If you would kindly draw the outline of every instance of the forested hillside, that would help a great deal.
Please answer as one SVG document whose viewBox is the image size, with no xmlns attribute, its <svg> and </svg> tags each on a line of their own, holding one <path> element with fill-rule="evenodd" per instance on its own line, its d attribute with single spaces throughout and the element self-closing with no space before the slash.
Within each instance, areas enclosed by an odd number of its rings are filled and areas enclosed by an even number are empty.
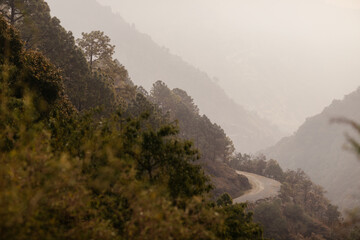
<svg viewBox="0 0 360 240">
<path fill-rule="evenodd" d="M 110 36 L 117 48 L 116 56 L 123 65 L 129 70 L 131 78 L 136 85 L 142 85 L 145 89 L 149 90 L 154 82 L 158 80 L 162 80 L 171 88 L 179 88 L 184 90 L 194 98 L 194 102 L 199 106 L 201 113 L 205 114 L 213 121 L 221 125 L 232 140 L 237 149 L 242 152 L 254 152 L 274 144 L 282 135 L 276 127 L 272 125 L 267 121 L 258 117 L 255 113 L 247 111 L 241 106 L 230 99 L 222 89 L 203 72 L 183 61 L 180 57 L 172 55 L 166 48 L 158 46 L 149 36 L 138 32 L 135 28 L 126 22 L 120 15 L 112 13 L 110 8 L 101 6 L 94 0 L 50 0 L 49 3 L 55 16 L 59 17 L 67 28 L 79 37 L 81 32 L 87 32 L 98 29 L 104 31 Z"/>
<path fill-rule="evenodd" d="M 346 140 L 345 133 L 351 134 L 355 131 L 346 125 L 339 123 L 330 123 L 331 119 L 346 118 L 353 120 L 360 119 L 360 113 L 358 110 L 358 104 L 360 100 L 360 89 L 348 95 L 342 100 L 336 100 L 320 114 L 310 118 L 305 122 L 293 136 L 283 139 L 273 147 L 268 149 L 265 153 L 270 157 L 278 160 L 281 166 L 292 169 L 301 168 L 318 184 L 322 185 L 328 193 L 326 194 L 333 203 L 339 205 L 342 210 L 360 205 L 359 204 L 358 192 L 360 186 L 357 179 L 360 173 L 360 165 L 356 160 L 354 154 L 345 148 Z"/>
<path fill-rule="evenodd" d="M 98 30 L 85 35 L 75 43 L 74 37 L 61 26 L 59 20 L 51 17 L 47 4 L 41 0 L 31 1 L 0 1 L 1 12 L 0 23 L 0 150 L 0 236 L 7 239 L 263 239 L 261 227 L 252 222 L 252 214 L 246 212 L 246 205 L 212 201 L 210 192 L 213 187 L 209 178 L 198 164 L 201 155 L 192 142 L 186 139 L 186 130 L 179 135 L 178 125 L 162 108 L 160 102 L 149 102 L 156 94 L 149 96 L 140 88 L 133 86 L 124 67 L 112 58 L 113 48 L 108 37 Z M 232 144 L 220 128 L 208 121 L 209 129 L 214 129 L 228 144 Z M 213 156 L 222 156 L 226 151 L 222 149 L 213 153 Z M 99 51 L 93 52 L 95 45 L 100 42 Z M 216 162 L 211 157 L 206 163 Z M 205 144 L 208 140 L 202 139 L 201 144 Z M 227 160 L 219 159 L 220 164 Z M 185 97 L 184 92 L 176 90 Z"/>
<path fill-rule="evenodd" d="M 75 40 L 72 34 L 64 29 L 57 18 L 50 18 L 50 9 L 45 5 L 40 5 L 36 8 L 27 10 L 33 14 L 27 19 L 26 27 L 19 24 L 20 33 L 28 48 L 41 51 L 53 63 L 63 71 L 61 71 L 64 82 L 65 92 L 77 110 L 81 111 L 97 107 L 101 107 L 103 115 L 107 116 L 119 106 L 130 109 L 135 112 L 137 116 L 146 111 L 153 111 L 157 108 L 146 102 L 146 96 L 141 99 L 141 94 L 147 94 L 140 89 L 136 90 L 132 82 L 129 78 L 127 70 L 116 60 L 112 59 L 113 50 L 114 46 L 107 42 L 110 52 L 108 57 L 96 59 L 95 56 L 91 64 L 88 51 L 84 55 L 80 47 L 75 45 Z M 217 163 L 214 156 L 211 157 L 203 155 L 202 159 L 208 160 L 206 165 L 213 175 L 223 180 L 215 182 L 216 188 L 215 193 L 218 195 L 224 192 L 228 192 L 234 197 L 239 196 L 243 190 L 249 188 L 248 182 L 244 179 L 240 177 L 224 163 L 233 150 L 232 143 L 219 126 L 214 127 L 210 120 L 205 117 L 207 120 L 202 122 L 196 123 L 196 119 L 199 112 L 188 112 L 188 116 L 193 116 L 192 124 L 202 125 L 202 130 L 206 135 L 202 136 L 201 142 L 202 146 L 210 145 L 200 149 L 203 154 L 212 151 L 212 155 L 217 155 Z M 179 113 L 171 119 L 173 120 L 178 119 L 181 126 L 184 126 L 182 131 L 185 138 L 195 140 L 191 134 L 190 126 L 185 127 L 190 119 L 185 118 Z M 167 111 L 171 109 L 175 112 L 179 107 L 174 104 L 163 110 L 164 117 L 161 115 L 160 110 L 155 110 L 159 116 L 157 120 L 153 120 L 153 124 L 158 125 L 165 122 Z M 86 42 L 91 42 L 92 35 L 106 39 L 104 33 L 96 31 L 85 35 L 80 41 L 86 50 Z M 211 147 L 218 145 L 211 142 L 214 136 L 209 133 L 215 131 L 211 128 L 215 128 L 221 134 L 216 137 L 218 142 L 223 141 L 226 146 L 221 149 Z M 171 94 L 162 98 L 163 103 L 155 101 L 154 105 L 160 105 L 173 101 Z M 36 34 L 28 31 L 29 26 L 36 31 Z M 229 151 L 225 150 L 228 144 L 230 147 Z M 214 167 L 214 165 L 222 165 L 221 168 Z M 89 68 L 87 60 L 89 61 L 91 70 Z M 188 100 L 184 99 L 184 104 Z M 41 12 L 37 12 L 40 8 Z M 132 101 L 140 101 L 135 103 Z M 233 184 L 234 180 L 237 184 Z"/>
<path fill-rule="evenodd" d="M 360 25 L 360 0 L 229 0 L 225 1 L 215 0 L 178 1 L 152 0 L 97 0 L 98 2 L 109 5 L 115 11 L 120 12 L 121 16 L 128 22 L 136 24 L 136 28 L 149 35 L 157 42 L 162 44 L 211 76 L 216 76 L 220 85 L 237 103 L 255 110 L 262 116 L 272 120 L 282 129 L 286 129 L 286 135 L 292 134 L 308 117 L 317 114 L 335 98 L 340 98 L 358 87 L 360 76 L 359 68 L 360 56 Z"/>
<path fill-rule="evenodd" d="M 226 136 L 223 129 L 218 125 L 211 122 L 205 115 L 201 116 L 199 113 L 199 109 L 194 103 L 192 98 L 184 91 L 180 89 L 176 89 L 170 90 L 163 82 L 159 81 L 154 84 L 147 98 L 160 108 L 168 116 L 171 121 L 178 121 L 180 129 L 180 137 L 194 141 L 195 147 L 199 149 L 201 157 L 199 162 L 211 177 L 211 181 L 215 184 L 214 195 L 218 196 L 223 193 L 228 193 L 234 198 L 240 196 L 246 190 L 250 189 L 251 187 L 246 177 L 237 174 L 228 164 L 234 153 L 234 147 L 230 138 Z"/>
<path fill-rule="evenodd" d="M 324 196 L 325 190 L 317 183 L 323 183 L 331 198 L 346 207 L 357 202 L 347 195 L 357 193 L 356 180 L 360 167 L 352 153 L 346 154 L 340 146 L 347 141 L 342 135 L 348 124 L 340 123 L 329 125 L 329 120 L 335 117 L 360 118 L 356 106 L 360 99 L 360 89 L 339 101 L 335 101 L 319 115 L 309 119 L 294 136 L 283 140 L 268 151 L 271 160 L 262 155 L 254 156 L 236 152 L 235 147 L 240 143 L 253 150 L 267 143 L 276 131 L 267 123 L 232 102 L 219 87 L 204 74 L 159 47 L 124 21 L 92 0 L 78 8 L 85 1 L 77 0 L 68 8 L 69 12 L 78 10 L 76 18 L 92 13 L 92 17 L 72 21 L 80 26 L 88 23 L 77 37 L 65 29 L 57 17 L 52 17 L 48 4 L 43 0 L 0 0 L 0 239 L 152 239 L 188 239 L 261 240 L 265 239 L 288 240 L 354 240 L 360 237 L 359 216 L 353 213 L 353 222 L 344 222 L 337 207 Z M 233 204 L 232 198 L 246 193 L 252 187 L 247 177 L 236 174 L 236 170 L 254 173 L 280 181 L 281 189 L 277 197 L 260 200 L 254 203 Z M 97 21 L 95 15 L 113 22 L 108 27 L 89 29 Z M 146 84 L 152 81 L 152 85 L 136 86 L 132 80 L 143 77 Z M 294 168 L 301 167 L 306 170 L 283 170 L 280 165 Z M 152 79 L 157 73 L 164 74 L 164 81 Z M 109 36 L 118 27 L 120 35 L 115 35 L 115 41 Z M 219 123 L 232 124 L 234 128 L 223 129 Z M 139 68 L 136 78 L 131 78 L 133 69 Z M 359 144 L 354 140 L 352 147 L 359 151 Z M 235 145 L 230 137 L 240 135 Z M 179 87 L 182 78 L 184 90 Z M 211 116 L 216 112 L 218 118 Z M 360 126 L 353 124 L 360 131 Z"/>
<path fill-rule="evenodd" d="M 331 204 L 329 200 L 324 195 L 324 191 L 322 187 L 313 183 L 309 177 L 301 169 L 283 171 L 276 160 L 272 159 L 268 160 L 263 156 L 254 157 L 244 154 L 238 154 L 231 160 L 230 165 L 238 170 L 258 174 L 281 182 L 281 188 L 278 197 L 260 200 L 251 204 L 249 208 L 254 212 L 254 220 L 264 227 L 264 235 L 269 238 L 283 240 L 287 240 L 292 239 L 296 240 L 307 239 L 311 240 L 322 239 L 347 239 L 347 234 L 350 230 L 343 232 L 342 220 L 337 206 Z"/>
</svg>

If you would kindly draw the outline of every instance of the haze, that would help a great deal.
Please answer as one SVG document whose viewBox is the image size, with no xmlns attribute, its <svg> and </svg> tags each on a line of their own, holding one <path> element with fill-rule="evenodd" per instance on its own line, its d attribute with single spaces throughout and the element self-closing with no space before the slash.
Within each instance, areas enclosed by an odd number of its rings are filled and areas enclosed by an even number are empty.
<svg viewBox="0 0 360 240">
<path fill-rule="evenodd" d="M 359 9 L 360 1 L 310 0 L 278 0 L 274 1 L 262 0 L 229 0 L 225 1 L 215 0 L 180 1 L 168 0 L 97 0 L 102 4 L 111 6 L 114 12 L 118 12 L 128 21 L 134 24 L 139 31 L 149 34 L 157 42 L 207 73 L 238 103 L 268 119 L 277 125 L 285 132 L 292 133 L 308 117 L 318 113 L 335 99 L 340 99 L 358 87 L 360 76 L 360 13 Z"/>
<path fill-rule="evenodd" d="M 360 0 L 87 0 L 0 0 L 0 220 L 0 239 L 103 239 L 160 240 L 164 239 L 265 240 L 360 240 Z"/>
</svg>

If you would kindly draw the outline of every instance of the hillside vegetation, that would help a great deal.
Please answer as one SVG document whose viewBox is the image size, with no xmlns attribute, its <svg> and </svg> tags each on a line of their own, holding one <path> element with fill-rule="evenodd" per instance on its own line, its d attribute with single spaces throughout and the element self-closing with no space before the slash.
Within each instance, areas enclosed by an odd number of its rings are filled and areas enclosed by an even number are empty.
<svg viewBox="0 0 360 240">
<path fill-rule="evenodd" d="M 283 170 L 277 160 L 268 160 L 263 156 L 254 157 L 235 152 L 235 145 L 220 125 L 213 123 L 207 115 L 202 114 L 202 104 L 212 92 L 215 98 L 204 107 L 214 108 L 229 123 L 239 118 L 234 133 L 243 136 L 242 140 L 252 147 L 251 139 L 260 139 L 268 125 L 232 103 L 221 90 L 204 75 L 201 79 L 196 77 L 199 71 L 186 67 L 192 73 L 186 76 L 185 86 L 193 86 L 206 97 L 197 102 L 196 92 L 171 87 L 162 81 L 155 81 L 149 91 L 134 84 L 122 60 L 114 59 L 114 52 L 119 50 L 102 29 L 86 31 L 77 39 L 62 26 L 59 19 L 51 16 L 49 7 L 44 0 L 0 0 L 0 236 L 5 239 L 183 239 L 217 239 L 262 240 L 266 238 L 283 240 L 345 240 L 356 239 L 360 236 L 358 216 L 355 211 L 351 222 L 343 222 L 337 207 L 326 198 L 324 189 L 312 181 L 305 172 L 323 174 L 330 183 L 340 179 L 346 185 L 336 185 L 336 194 L 346 194 L 352 185 L 344 176 L 348 173 L 357 174 L 357 163 L 341 163 L 330 154 L 341 157 L 335 146 L 340 143 L 339 132 L 333 133 L 322 123 L 335 113 L 345 117 L 354 111 L 360 95 L 358 90 L 340 102 L 335 102 L 320 115 L 310 119 L 293 137 L 282 141 L 276 154 L 285 149 L 294 151 L 289 155 L 279 155 L 280 164 L 287 159 L 295 166 L 304 164 L 304 170 Z M 261 200 L 252 204 L 233 204 L 232 197 L 238 197 L 252 187 L 247 178 L 237 174 L 236 170 L 254 173 L 277 180 L 282 184 L 278 197 Z M 123 45 L 118 56 L 129 56 L 124 49 L 134 50 L 136 45 L 126 46 L 133 35 L 155 50 L 159 48 L 127 25 L 121 18 L 108 14 L 116 26 L 121 23 L 129 32 L 123 35 Z M 161 64 L 156 67 L 148 62 L 152 58 L 144 48 L 138 47 L 135 60 L 143 56 L 148 67 L 157 70 L 167 67 Z M 185 65 L 181 60 L 166 53 L 161 59 L 171 67 L 178 66 L 181 70 Z M 318 159 L 304 158 L 303 162 L 297 159 L 305 148 Z M 84 12 L 97 6 L 95 1 L 89 1 L 89 8 L 81 8 Z M 171 71 L 170 81 L 179 81 L 178 75 Z M 324 160 L 319 156 L 327 156 L 329 161 L 316 165 L 316 161 Z M 358 151 L 359 147 L 355 138 L 350 145 Z M 99 16 L 108 9 L 99 8 Z M 354 127 L 359 130 L 360 126 L 348 121 Z M 262 126 L 255 131 L 252 124 Z M 77 9 L 78 0 L 70 9 Z M 239 130 L 247 128 L 249 135 Z M 171 59 L 179 60 L 174 66 Z M 329 155 L 320 155 L 320 150 Z M 332 178 L 338 173 L 341 178 Z M 152 55 L 156 58 L 158 49 Z M 230 119 L 230 113 L 236 117 Z M 259 146 L 265 143 L 259 140 Z"/>
<path fill-rule="evenodd" d="M 51 18 L 46 2 L 40 1 L 7 2 L 0 2 L 8 21 L 0 17 L 0 133 L 0 219 L 0 235 L 6 239 L 263 239 L 261 227 L 252 222 L 252 214 L 245 211 L 246 204 L 231 204 L 211 201 L 209 194 L 213 187 L 201 168 L 196 162 L 201 156 L 192 143 L 179 133 L 178 125 L 157 106 L 149 101 L 141 88 L 134 87 L 127 75 L 125 68 L 109 54 L 96 59 L 91 67 L 85 57 L 86 49 L 78 48 L 71 33 L 64 30 L 56 18 Z M 17 16 L 11 21 L 14 11 Z"/>
<path fill-rule="evenodd" d="M 346 144 L 346 133 L 352 135 L 354 130 L 344 124 L 338 123 L 331 123 L 331 120 L 345 118 L 353 120 L 360 119 L 360 113 L 358 110 L 358 104 L 360 100 L 360 89 L 348 95 L 342 100 L 336 100 L 321 113 L 308 119 L 292 137 L 285 138 L 273 147 L 265 151 L 268 157 L 273 158 L 278 160 L 281 166 L 291 169 L 301 168 L 318 184 L 324 187 L 327 192 L 327 196 L 335 204 L 339 205 L 342 210 L 354 207 L 359 205 L 359 198 L 356 197 L 359 189 L 359 184 L 357 180 L 360 172 L 360 165 L 356 160 L 355 155 L 344 147 Z"/>
<path fill-rule="evenodd" d="M 118 14 L 114 14 L 109 7 L 105 7 L 101 5 L 95 0 L 50 0 L 49 3 L 56 16 L 59 17 L 68 29 L 74 32 L 75 35 L 80 36 L 81 32 L 89 32 L 96 29 L 100 29 L 109 35 L 117 47 L 117 52 L 115 55 L 119 60 L 129 70 L 131 78 L 135 84 L 140 85 L 149 91 L 155 81 L 160 80 L 167 84 L 171 88 L 179 88 L 185 90 L 189 95 L 193 97 L 202 114 L 206 114 L 210 119 L 221 125 L 225 131 L 233 141 L 236 148 L 242 152 L 255 152 L 270 146 L 280 139 L 283 135 L 278 129 L 267 121 L 261 118 L 257 114 L 248 111 L 228 97 L 224 91 L 205 73 L 185 62 L 181 58 L 170 53 L 167 49 L 156 44 L 148 35 L 140 33 L 133 26 L 128 23 Z"/>
<path fill-rule="evenodd" d="M 343 228 L 340 213 L 337 206 L 331 204 L 329 200 L 325 198 L 324 191 L 322 187 L 313 183 L 309 177 L 301 170 L 288 170 L 284 172 L 277 162 L 273 159 L 267 160 L 264 156 L 254 157 L 244 154 L 237 154 L 236 158 L 232 159 L 230 163 L 237 170 L 250 172 L 270 178 L 281 182 L 281 187 L 278 197 L 261 200 L 259 200 L 248 207 L 254 212 L 254 220 L 263 226 L 265 236 L 269 238 L 284 240 L 294 239 L 295 240 L 309 239 L 313 240 L 320 239 L 345 239 L 341 232 Z"/>
<path fill-rule="evenodd" d="M 124 109 L 130 109 L 125 117 L 137 117 L 146 112 L 154 112 L 152 124 L 157 126 L 179 118 L 181 127 L 185 124 L 185 118 L 181 118 L 180 113 L 171 119 L 166 116 L 168 109 L 159 109 L 151 104 L 146 92 L 142 87 L 136 88 L 130 79 L 127 70 L 118 60 L 110 58 L 94 58 L 90 71 L 88 64 L 88 60 L 80 47 L 75 44 L 75 38 L 60 25 L 60 21 L 55 17 L 51 18 L 49 6 L 41 1 L 31 1 L 32 4 L 37 4 L 35 8 L 23 9 L 29 12 L 25 16 L 28 21 L 15 23 L 27 48 L 40 51 L 46 57 L 59 69 L 63 80 L 64 90 L 67 96 L 76 109 L 80 112 L 99 107 L 101 108 L 101 114 L 96 113 L 96 117 L 108 116 L 120 107 Z M 228 191 L 234 197 L 240 195 L 242 191 L 248 189 L 249 185 L 246 179 L 239 177 L 235 172 L 225 165 L 217 162 L 203 153 L 212 151 L 218 158 L 232 153 L 233 149 L 212 149 L 212 137 L 216 136 L 218 142 L 222 141 L 231 146 L 231 142 L 219 126 L 215 127 L 205 116 L 206 120 L 203 126 L 200 149 L 202 157 L 209 169 L 214 169 L 211 174 L 223 180 L 214 181 L 216 188 L 214 192 L 216 196 Z M 201 121 L 196 123 L 199 113 L 197 106 L 193 105 L 194 110 L 189 109 L 187 115 L 190 119 L 186 124 L 201 125 Z M 184 138 L 193 140 L 197 143 L 199 139 L 194 139 L 190 128 L 180 128 Z M 163 101 L 171 102 L 173 98 L 169 95 Z M 221 168 L 211 167 L 213 163 L 222 166 Z M 212 128 L 219 132 L 211 135 Z M 173 111 L 180 108 L 172 104 Z M 187 99 L 180 99 L 177 103 L 182 101 L 186 104 Z M 233 184 L 231 180 L 235 180 L 238 184 Z M 226 161 L 220 158 L 220 162 Z M 155 105 L 161 102 L 154 102 Z M 33 28 L 33 32 L 28 31 Z"/>
</svg>

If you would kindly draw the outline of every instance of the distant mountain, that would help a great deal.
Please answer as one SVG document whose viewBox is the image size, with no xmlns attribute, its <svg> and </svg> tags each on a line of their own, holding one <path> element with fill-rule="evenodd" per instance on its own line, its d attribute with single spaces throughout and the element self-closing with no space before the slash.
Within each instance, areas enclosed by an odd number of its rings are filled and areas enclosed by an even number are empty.
<svg viewBox="0 0 360 240">
<path fill-rule="evenodd" d="M 113 13 L 109 7 L 104 7 L 94 0 L 49 0 L 48 2 L 54 15 L 60 18 L 62 25 L 68 29 L 72 30 L 75 36 L 79 36 L 81 32 L 88 32 L 92 30 L 101 30 L 111 37 L 112 41 L 116 46 L 116 58 L 127 68 L 134 83 L 143 86 L 148 90 L 156 80 L 161 80 L 167 84 L 170 88 L 179 88 L 183 89 L 191 95 L 200 109 L 202 113 L 207 115 L 211 120 L 221 125 L 227 134 L 233 141 L 238 151 L 245 152 L 254 152 L 274 144 L 282 135 L 278 128 L 274 126 L 254 113 L 246 110 L 240 106 L 227 96 L 225 92 L 205 73 L 199 70 L 182 60 L 181 58 L 170 53 L 169 50 L 156 44 L 149 36 L 138 32 L 135 27 L 129 24 L 119 15 Z"/>
<path fill-rule="evenodd" d="M 359 105 L 360 101 L 360 88 L 358 90 L 348 95 L 342 100 L 336 100 L 328 107 L 324 109 L 322 113 L 307 119 L 306 121 L 293 136 L 283 139 L 273 147 L 270 148 L 263 152 L 269 157 L 276 159 L 283 166 L 291 169 L 302 168 L 311 178 L 315 182 L 323 186 L 327 192 L 328 197 L 343 210 L 349 208 L 356 206 L 360 206 L 360 162 L 356 159 L 355 154 L 345 149 L 346 143 L 346 134 L 356 137 L 357 135 L 350 127 L 344 124 L 335 123 L 331 124 L 331 119 L 344 118 L 359 121 L 360 117 Z"/>
<path fill-rule="evenodd" d="M 340 5 L 351 2 L 360 4 L 359 0 L 228 0 L 195 0 L 172 1 L 160 0 L 97 0 L 98 2 L 110 4 L 116 8 L 128 22 L 134 22 L 137 28 L 149 34 L 160 43 L 212 76 L 219 77 L 219 84 L 232 99 L 246 108 L 256 111 L 260 116 L 269 119 L 286 132 L 286 136 L 293 133 L 310 116 L 317 114 L 335 98 L 339 98 L 356 89 L 360 75 L 359 67 L 360 59 L 360 11 L 342 8 L 326 3 L 331 1 Z"/>
</svg>

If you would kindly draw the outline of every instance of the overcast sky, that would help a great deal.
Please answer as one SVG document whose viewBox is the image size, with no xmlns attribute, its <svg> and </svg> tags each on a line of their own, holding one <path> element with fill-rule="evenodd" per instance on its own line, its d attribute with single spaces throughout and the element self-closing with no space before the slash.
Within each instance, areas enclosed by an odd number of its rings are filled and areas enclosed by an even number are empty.
<svg viewBox="0 0 360 240">
<path fill-rule="evenodd" d="M 318 113 L 334 99 L 340 99 L 345 95 L 355 90 L 360 84 L 360 0 L 161 0 L 97 0 L 102 4 L 111 6 L 114 12 L 119 12 L 129 23 L 134 23 L 137 29 L 148 34 L 158 43 L 215 78 L 218 82 L 235 101 L 269 119 L 287 131 L 292 132 L 308 117 Z"/>
</svg>

